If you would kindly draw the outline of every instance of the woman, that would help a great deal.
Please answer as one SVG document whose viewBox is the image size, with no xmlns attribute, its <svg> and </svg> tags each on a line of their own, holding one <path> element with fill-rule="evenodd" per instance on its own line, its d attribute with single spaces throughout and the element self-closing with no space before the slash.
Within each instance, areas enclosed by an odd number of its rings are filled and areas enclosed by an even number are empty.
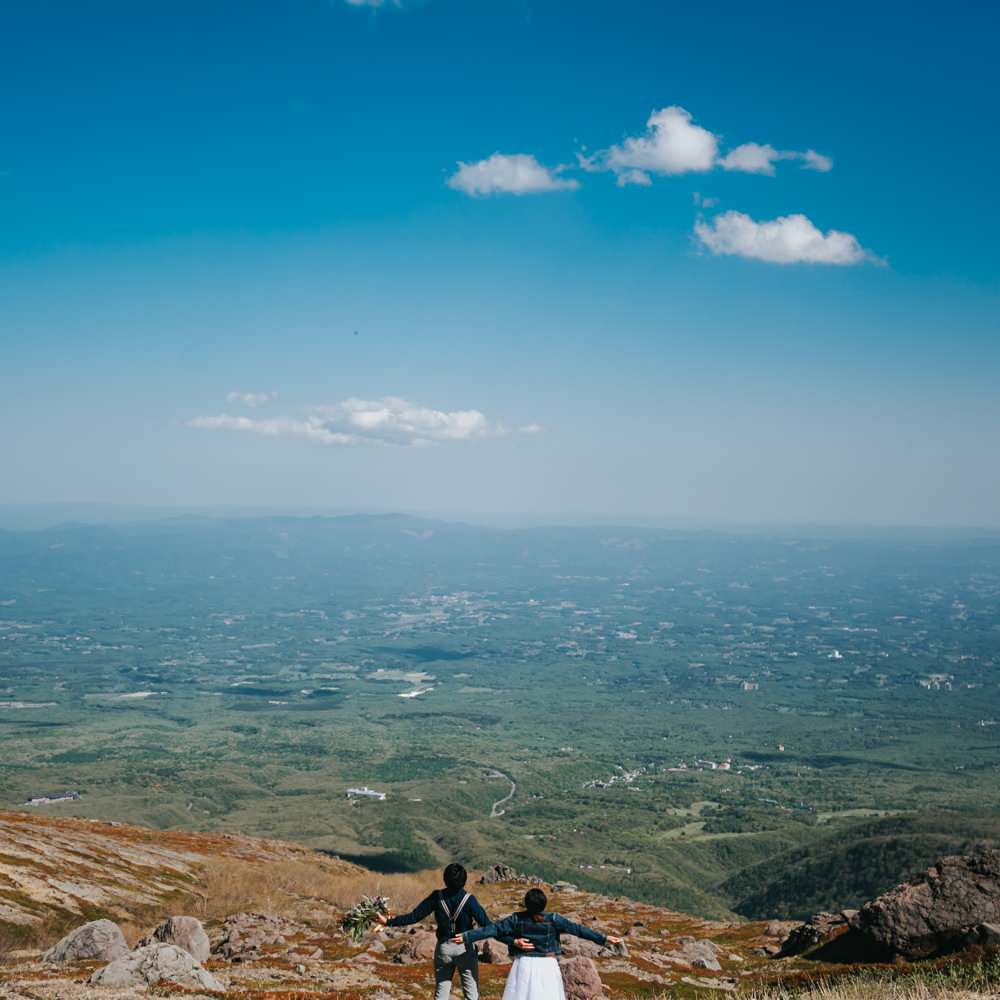
<svg viewBox="0 0 1000 1000">
<path fill-rule="evenodd" d="M 454 936 L 451 940 L 471 948 L 477 941 L 492 937 L 512 942 L 510 948 L 514 960 L 504 991 L 503 1000 L 565 1000 L 561 971 L 556 957 L 561 953 L 560 938 L 562 934 L 569 934 L 603 945 L 620 945 L 621 938 L 604 934 L 572 922 L 556 913 L 546 913 L 547 897 L 539 888 L 531 888 L 524 897 L 524 910 L 495 923 Z"/>
</svg>

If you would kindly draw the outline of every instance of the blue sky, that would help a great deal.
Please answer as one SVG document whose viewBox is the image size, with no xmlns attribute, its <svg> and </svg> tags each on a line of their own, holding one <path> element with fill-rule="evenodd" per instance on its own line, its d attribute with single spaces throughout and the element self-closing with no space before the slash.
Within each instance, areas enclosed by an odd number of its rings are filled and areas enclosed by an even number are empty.
<svg viewBox="0 0 1000 1000">
<path fill-rule="evenodd" d="M 5 4 L 0 12 L 0 365 L 0 502 L 80 501 L 513 512 L 683 519 L 1000 525 L 1000 332 L 997 69 L 1000 15 L 988 4 L 717 4 L 705 10 L 650 3 L 405 0 L 377 5 L 342 1 Z"/>
</svg>

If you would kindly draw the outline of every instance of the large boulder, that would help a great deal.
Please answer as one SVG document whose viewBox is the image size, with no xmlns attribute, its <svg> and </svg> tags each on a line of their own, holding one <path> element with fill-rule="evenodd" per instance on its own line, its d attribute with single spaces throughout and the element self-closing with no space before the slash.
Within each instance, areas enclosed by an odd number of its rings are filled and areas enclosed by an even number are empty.
<svg viewBox="0 0 1000 1000">
<path fill-rule="evenodd" d="M 595 963 L 588 957 L 579 955 L 563 960 L 560 964 L 565 992 L 567 1000 L 597 1000 L 604 996 L 604 988 Z"/>
<path fill-rule="evenodd" d="M 187 951 L 174 945 L 162 944 L 152 944 L 138 949 L 120 958 L 94 973 L 89 980 L 92 985 L 119 988 L 142 988 L 166 981 L 188 989 L 221 992 L 226 988 L 221 982 L 201 967 Z"/>
<path fill-rule="evenodd" d="M 973 855 L 945 857 L 919 876 L 866 903 L 853 917 L 851 925 L 873 951 L 883 957 L 913 960 L 944 954 L 965 947 L 971 927 L 1000 922 L 1000 850 L 992 849 Z"/>
<path fill-rule="evenodd" d="M 396 963 L 405 965 L 427 962 L 433 959 L 437 943 L 436 935 L 428 931 L 419 931 L 406 939 L 394 959 Z"/>
<path fill-rule="evenodd" d="M 43 955 L 43 960 L 48 963 L 57 964 L 89 960 L 112 962 L 129 952 L 128 945 L 120 928 L 113 922 L 107 919 L 101 919 L 80 926 L 69 933 Z"/>
<path fill-rule="evenodd" d="M 211 951 L 209 939 L 200 921 L 196 918 L 188 916 L 173 916 L 166 920 L 140 941 L 138 947 L 159 943 L 171 944 L 181 948 L 191 954 L 195 961 L 202 963 L 208 959 Z"/>
</svg>

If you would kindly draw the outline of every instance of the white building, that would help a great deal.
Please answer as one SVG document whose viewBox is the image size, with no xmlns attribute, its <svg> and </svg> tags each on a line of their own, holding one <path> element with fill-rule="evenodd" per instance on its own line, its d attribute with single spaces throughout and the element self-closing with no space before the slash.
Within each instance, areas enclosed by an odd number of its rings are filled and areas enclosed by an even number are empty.
<svg viewBox="0 0 1000 1000">
<path fill-rule="evenodd" d="M 370 789 L 366 786 L 358 788 L 356 787 L 346 789 L 346 796 L 350 799 L 365 798 L 369 798 L 381 801 L 386 800 L 386 793 Z"/>
<path fill-rule="evenodd" d="M 74 801 L 80 799 L 80 793 L 73 791 L 67 791 L 63 792 L 49 793 L 34 796 L 28 799 L 26 804 L 32 806 L 38 806 L 67 801 Z"/>
</svg>

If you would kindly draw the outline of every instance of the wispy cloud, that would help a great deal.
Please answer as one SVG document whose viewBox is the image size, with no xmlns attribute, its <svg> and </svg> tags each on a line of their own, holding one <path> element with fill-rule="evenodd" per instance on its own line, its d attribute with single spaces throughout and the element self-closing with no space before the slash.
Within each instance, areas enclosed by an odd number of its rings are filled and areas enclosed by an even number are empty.
<svg viewBox="0 0 1000 1000">
<path fill-rule="evenodd" d="M 241 404 L 253 408 L 267 403 L 277 398 L 277 392 L 241 392 L 233 391 L 226 394 L 226 401 L 232 404 Z"/>
<path fill-rule="evenodd" d="M 749 142 L 736 147 L 717 162 L 724 170 L 763 174 L 772 177 L 775 173 L 775 164 L 779 161 L 799 161 L 803 168 L 824 172 L 832 171 L 833 163 L 831 159 L 812 150 L 801 151 L 779 150 L 768 144 Z"/>
<path fill-rule="evenodd" d="M 506 193 L 518 195 L 575 189 L 580 186 L 577 180 L 560 176 L 561 167 L 549 168 L 539 163 L 534 156 L 526 154 L 505 155 L 498 152 L 487 158 L 473 163 L 459 162 L 457 171 L 448 179 L 448 186 L 471 196 L 483 196 L 501 193 Z"/>
<path fill-rule="evenodd" d="M 402 7 L 402 0 L 346 0 L 347 4 L 352 6 L 378 8 L 390 6 L 397 7 Z"/>
<path fill-rule="evenodd" d="M 695 122 L 691 113 L 684 108 L 676 105 L 654 111 L 647 120 L 645 133 L 589 155 L 579 155 L 578 160 L 581 168 L 590 172 L 609 171 L 615 173 L 619 186 L 651 184 L 652 176 L 671 176 L 689 173 L 704 173 L 720 167 L 725 170 L 770 175 L 775 173 L 775 163 L 784 160 L 798 160 L 803 167 L 823 172 L 833 169 L 832 159 L 814 151 L 779 150 L 769 144 L 750 142 L 737 146 L 724 155 L 720 155 L 721 137 Z"/>
<path fill-rule="evenodd" d="M 511 433 L 537 433 L 542 429 L 536 424 L 524 425 L 513 431 L 500 422 L 490 420 L 479 410 L 440 410 L 413 404 L 396 396 L 375 400 L 350 398 L 337 403 L 310 407 L 299 417 L 258 418 L 228 414 L 196 417 L 189 421 L 190 426 L 203 429 L 242 431 L 273 437 L 295 437 L 327 445 L 358 445 L 367 443 L 406 446 L 421 446 L 499 436 Z"/>
<path fill-rule="evenodd" d="M 736 256 L 781 264 L 804 263 L 839 265 L 859 265 L 867 262 L 885 263 L 862 245 L 852 234 L 835 230 L 821 231 L 803 214 L 794 214 L 759 223 L 740 211 L 727 211 L 708 221 L 699 218 L 693 231 L 698 242 L 713 254 Z"/>
</svg>

